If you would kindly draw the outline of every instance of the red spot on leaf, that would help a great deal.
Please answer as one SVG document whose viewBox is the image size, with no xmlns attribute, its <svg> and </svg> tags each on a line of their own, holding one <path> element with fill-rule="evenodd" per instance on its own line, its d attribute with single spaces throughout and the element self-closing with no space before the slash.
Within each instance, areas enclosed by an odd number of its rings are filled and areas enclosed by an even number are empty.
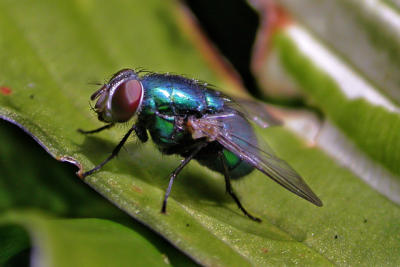
<svg viewBox="0 0 400 267">
<path fill-rule="evenodd" d="M 262 252 L 264 253 L 268 253 L 268 249 L 266 248 L 262 248 Z"/>
<path fill-rule="evenodd" d="M 9 88 L 4 86 L 1 86 L 0 89 L 0 93 L 4 95 L 10 95 L 12 92 L 13 91 Z"/>
</svg>

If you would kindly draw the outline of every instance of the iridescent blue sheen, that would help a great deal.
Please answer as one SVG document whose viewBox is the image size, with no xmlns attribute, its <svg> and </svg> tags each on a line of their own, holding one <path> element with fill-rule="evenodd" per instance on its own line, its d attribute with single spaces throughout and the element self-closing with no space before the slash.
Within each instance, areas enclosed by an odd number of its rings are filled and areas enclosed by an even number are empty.
<svg viewBox="0 0 400 267">
<path fill-rule="evenodd" d="M 192 114 L 196 113 L 200 114 L 209 113 L 215 113 L 223 110 L 224 104 L 224 99 L 221 97 L 219 92 L 208 89 L 200 83 L 179 76 L 158 74 L 150 74 L 140 78 L 145 91 L 145 96 L 143 104 L 143 112 L 153 114 L 157 111 L 163 111 L 164 114 L 169 113 L 174 115 L 179 114 Z"/>
<path fill-rule="evenodd" d="M 139 78 L 142 83 L 144 91 L 144 98 L 139 116 L 139 120 L 143 123 L 161 152 L 168 154 L 174 154 L 180 151 L 179 145 L 183 150 L 186 149 L 183 144 L 192 145 L 197 141 L 192 138 L 190 133 L 176 129 L 175 118 L 193 115 L 200 117 L 205 114 L 212 114 L 224 111 L 230 108 L 225 104 L 231 100 L 222 96 L 220 92 L 209 89 L 207 85 L 193 80 L 187 79 L 181 76 L 161 74 L 149 74 Z M 232 178 L 239 178 L 249 173 L 254 169 L 249 165 L 242 161 L 239 157 L 224 148 L 223 153 Z M 217 156 L 217 152 L 220 148 L 216 142 L 215 146 L 210 145 L 195 157 L 199 162 L 213 170 L 223 173 L 223 167 Z M 248 122 L 242 117 L 238 115 L 232 120 L 227 120 L 225 127 L 232 130 L 240 135 L 244 140 L 255 139 L 254 133 Z M 184 152 L 177 153 L 184 154 Z"/>
</svg>

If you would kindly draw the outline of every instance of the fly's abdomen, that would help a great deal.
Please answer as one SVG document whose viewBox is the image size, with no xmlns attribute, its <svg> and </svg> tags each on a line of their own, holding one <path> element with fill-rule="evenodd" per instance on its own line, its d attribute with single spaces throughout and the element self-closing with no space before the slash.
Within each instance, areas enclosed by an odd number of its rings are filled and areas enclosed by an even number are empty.
<svg viewBox="0 0 400 267">
<path fill-rule="evenodd" d="M 224 158 L 230 172 L 231 177 L 234 178 L 239 178 L 244 176 L 248 174 L 254 170 L 254 168 L 245 162 L 241 160 L 238 156 L 228 150 L 224 149 L 223 152 Z"/>
<path fill-rule="evenodd" d="M 206 166 L 211 169 L 224 174 L 224 168 L 218 156 L 218 151 L 222 150 L 225 163 L 227 165 L 231 178 L 239 178 L 248 174 L 254 170 L 254 168 L 243 160 L 241 160 L 239 156 L 224 148 L 218 142 L 213 142 L 202 151 L 196 158 L 201 164 Z M 256 145 L 257 143 L 257 138 L 249 122 L 238 113 L 231 113 L 232 116 L 224 120 L 224 128 L 232 134 L 231 138 L 234 138 L 234 142 L 245 147 L 249 144 Z"/>
<path fill-rule="evenodd" d="M 212 170 L 216 171 L 224 175 L 224 168 L 221 161 L 218 157 L 218 151 L 222 150 L 223 155 L 226 166 L 227 165 L 229 172 L 231 178 L 239 178 L 251 173 L 254 169 L 252 166 L 243 161 L 236 155 L 228 150 L 227 150 L 220 145 L 214 142 L 200 152 L 195 158 L 200 164 L 205 166 Z"/>
</svg>

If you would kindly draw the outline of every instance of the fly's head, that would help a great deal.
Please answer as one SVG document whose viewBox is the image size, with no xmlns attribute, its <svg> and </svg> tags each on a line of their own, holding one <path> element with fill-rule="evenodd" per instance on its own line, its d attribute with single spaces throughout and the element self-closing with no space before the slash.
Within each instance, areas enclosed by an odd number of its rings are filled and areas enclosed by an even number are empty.
<svg viewBox="0 0 400 267">
<path fill-rule="evenodd" d="M 126 122 L 131 119 L 140 108 L 143 100 L 144 91 L 143 86 L 137 74 L 132 69 L 123 69 L 115 74 L 111 79 L 91 96 L 91 101 L 97 100 L 94 108 L 100 121 L 111 123 Z"/>
</svg>

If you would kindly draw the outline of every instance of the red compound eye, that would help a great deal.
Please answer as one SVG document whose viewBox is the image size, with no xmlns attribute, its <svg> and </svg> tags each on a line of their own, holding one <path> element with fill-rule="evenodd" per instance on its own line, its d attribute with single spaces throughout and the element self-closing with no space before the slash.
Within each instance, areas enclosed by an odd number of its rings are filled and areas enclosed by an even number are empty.
<svg viewBox="0 0 400 267">
<path fill-rule="evenodd" d="M 112 115 L 113 121 L 118 122 L 125 122 L 129 120 L 135 113 L 139 106 L 141 101 L 143 92 L 143 88 L 141 82 L 137 80 L 130 80 L 125 82 L 118 86 L 114 93 L 112 97 L 111 108 Z"/>
</svg>

